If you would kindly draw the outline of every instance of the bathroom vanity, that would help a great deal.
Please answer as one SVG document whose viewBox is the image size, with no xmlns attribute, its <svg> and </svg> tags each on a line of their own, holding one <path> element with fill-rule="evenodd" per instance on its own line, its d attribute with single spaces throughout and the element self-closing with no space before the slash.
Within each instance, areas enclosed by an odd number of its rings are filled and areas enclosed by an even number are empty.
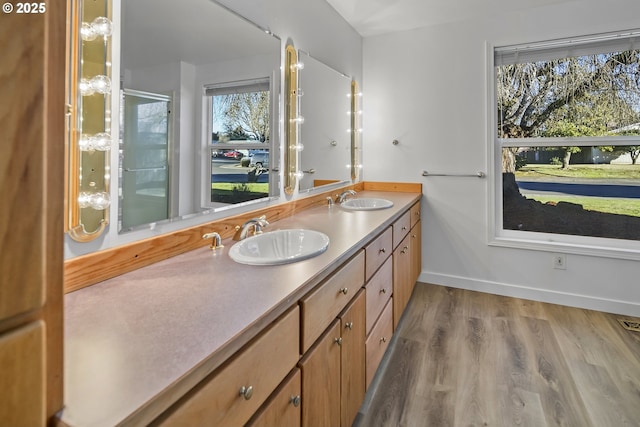
<svg viewBox="0 0 640 427">
<path fill-rule="evenodd" d="M 380 210 L 355 211 L 328 204 L 316 205 L 269 224 L 263 231 L 300 228 L 324 232 L 330 239 L 329 247 L 318 256 L 294 263 L 271 266 L 246 265 L 233 262 L 228 253 L 234 241 L 225 238 L 223 248 L 213 250 L 205 246 L 65 295 L 65 405 L 60 421 L 67 426 L 163 425 L 351 426 L 412 291 L 420 269 L 420 192 L 360 191 L 356 197 L 376 197 L 393 201 L 393 206 Z"/>
</svg>

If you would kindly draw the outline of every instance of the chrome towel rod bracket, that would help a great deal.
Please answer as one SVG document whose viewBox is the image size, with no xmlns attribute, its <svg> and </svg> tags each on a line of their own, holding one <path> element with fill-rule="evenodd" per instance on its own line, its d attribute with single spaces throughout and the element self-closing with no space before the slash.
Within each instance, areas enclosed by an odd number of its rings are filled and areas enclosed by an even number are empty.
<svg viewBox="0 0 640 427">
<path fill-rule="evenodd" d="M 470 177 L 485 178 L 486 176 L 485 172 L 480 171 L 474 174 L 453 174 L 435 173 L 431 173 L 423 169 L 422 176 L 428 177 L 426 176 L 435 176 L 456 177 Z"/>
</svg>

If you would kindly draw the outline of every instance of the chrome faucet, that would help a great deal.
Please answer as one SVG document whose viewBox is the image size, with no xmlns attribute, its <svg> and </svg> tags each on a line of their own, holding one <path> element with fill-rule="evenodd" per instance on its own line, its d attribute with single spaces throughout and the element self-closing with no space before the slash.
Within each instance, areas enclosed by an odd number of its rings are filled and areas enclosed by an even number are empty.
<svg viewBox="0 0 640 427">
<path fill-rule="evenodd" d="M 223 248 L 222 241 L 220 234 L 216 232 L 210 232 L 212 233 L 207 233 L 202 236 L 203 239 L 207 239 L 212 238 L 212 242 L 210 248 L 213 250 L 221 248 Z"/>
<path fill-rule="evenodd" d="M 262 233 L 261 227 L 266 227 L 269 223 L 266 219 L 266 215 L 262 215 L 261 217 L 249 219 L 241 226 L 236 226 L 236 232 L 232 239 L 239 241 L 246 238 L 250 228 L 253 226 L 254 231 L 253 234 L 256 235 Z"/>
<path fill-rule="evenodd" d="M 336 202 L 339 203 L 346 201 L 349 196 L 354 196 L 356 195 L 356 191 L 352 190 L 346 190 L 344 191 L 338 195 L 337 194 Z"/>
</svg>

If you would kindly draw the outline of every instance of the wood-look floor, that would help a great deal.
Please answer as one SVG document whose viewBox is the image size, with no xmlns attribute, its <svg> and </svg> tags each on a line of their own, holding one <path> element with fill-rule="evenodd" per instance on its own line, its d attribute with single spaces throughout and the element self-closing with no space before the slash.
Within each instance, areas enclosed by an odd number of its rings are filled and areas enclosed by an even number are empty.
<svg viewBox="0 0 640 427">
<path fill-rule="evenodd" d="M 640 332 L 626 331 L 616 320 L 622 316 L 432 285 L 418 283 L 408 306 L 354 425 L 360 427 L 391 426 L 532 426 L 536 427 L 555 426 L 598 427 L 640 426 Z"/>
</svg>

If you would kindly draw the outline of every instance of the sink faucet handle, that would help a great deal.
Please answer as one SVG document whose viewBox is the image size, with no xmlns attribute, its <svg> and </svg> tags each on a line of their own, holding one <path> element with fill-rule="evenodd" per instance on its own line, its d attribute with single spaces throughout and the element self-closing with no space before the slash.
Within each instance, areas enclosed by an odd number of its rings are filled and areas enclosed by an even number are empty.
<svg viewBox="0 0 640 427">
<path fill-rule="evenodd" d="M 346 201 L 349 196 L 354 196 L 357 194 L 356 191 L 352 190 L 353 189 L 348 189 L 337 195 L 336 202 L 339 203 Z"/>
<path fill-rule="evenodd" d="M 213 251 L 214 250 L 225 247 L 223 246 L 220 234 L 216 232 L 210 232 L 212 233 L 207 233 L 202 236 L 203 239 L 207 239 L 211 238 L 212 242 L 210 247 Z"/>
</svg>

